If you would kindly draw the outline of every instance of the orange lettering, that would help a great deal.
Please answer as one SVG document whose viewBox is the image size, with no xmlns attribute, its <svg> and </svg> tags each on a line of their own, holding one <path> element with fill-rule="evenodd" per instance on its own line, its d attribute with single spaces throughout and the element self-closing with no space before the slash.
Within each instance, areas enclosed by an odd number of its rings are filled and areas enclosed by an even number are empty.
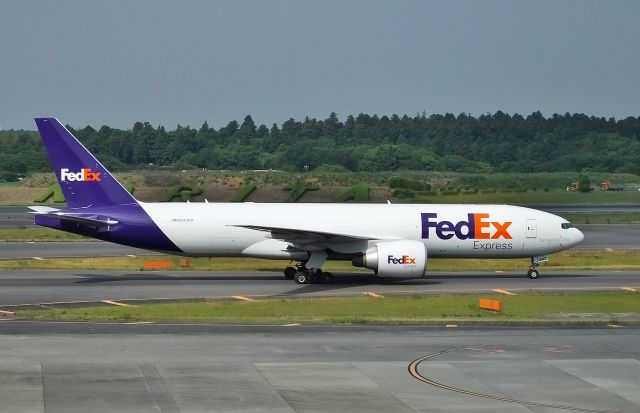
<svg viewBox="0 0 640 413">
<path fill-rule="evenodd" d="M 480 239 L 489 239 L 491 234 L 482 232 L 482 228 L 486 228 L 490 227 L 490 222 L 482 222 L 482 218 L 488 218 L 490 214 L 484 213 L 475 213 L 474 216 L 475 226 L 474 230 L 475 234 L 475 238 Z"/>
<path fill-rule="evenodd" d="M 490 238 L 495 239 L 496 239 L 500 237 L 501 236 L 505 238 L 506 239 L 512 239 L 512 237 L 507 230 L 512 223 L 513 222 L 505 222 L 501 224 L 502 223 L 496 222 L 492 222 L 493 226 L 495 227 L 496 231 L 492 237 Z"/>
</svg>

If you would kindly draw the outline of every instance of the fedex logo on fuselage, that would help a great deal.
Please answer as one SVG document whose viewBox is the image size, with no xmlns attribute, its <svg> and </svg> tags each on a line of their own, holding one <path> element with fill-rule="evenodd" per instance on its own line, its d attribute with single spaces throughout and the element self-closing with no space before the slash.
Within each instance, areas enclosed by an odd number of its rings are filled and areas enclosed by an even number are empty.
<svg viewBox="0 0 640 413">
<path fill-rule="evenodd" d="M 489 213 L 469 213 L 467 222 L 463 220 L 456 223 L 447 220 L 437 221 L 437 213 L 421 213 L 422 225 L 422 238 L 429 240 L 432 228 L 437 237 L 444 240 L 450 239 L 454 236 L 461 240 L 472 239 L 497 239 L 501 238 L 508 239 L 513 239 L 507 228 L 513 223 L 508 221 L 503 222 L 491 221 Z"/>
<path fill-rule="evenodd" d="M 94 172 L 89 168 L 83 168 L 78 172 L 70 172 L 68 168 L 62 168 L 60 171 L 60 181 L 78 181 L 87 182 L 96 181 L 100 181 L 101 172 Z"/>
</svg>

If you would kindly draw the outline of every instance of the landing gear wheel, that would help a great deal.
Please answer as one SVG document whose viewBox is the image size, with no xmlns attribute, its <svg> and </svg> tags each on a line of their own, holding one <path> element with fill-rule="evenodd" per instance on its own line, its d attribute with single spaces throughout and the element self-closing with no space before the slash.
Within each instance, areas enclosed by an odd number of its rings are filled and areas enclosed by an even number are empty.
<svg viewBox="0 0 640 413">
<path fill-rule="evenodd" d="M 540 275 L 537 269 L 530 269 L 527 274 L 528 278 L 533 279 L 538 279 Z"/>
<path fill-rule="evenodd" d="M 310 270 L 309 273 L 310 282 L 313 283 L 320 283 L 324 282 L 323 272 L 320 270 Z"/>
<path fill-rule="evenodd" d="M 321 278 L 323 283 L 327 283 L 327 284 L 335 282 L 334 281 L 334 275 L 329 272 L 323 272 Z"/>
<path fill-rule="evenodd" d="M 297 270 L 296 268 L 289 266 L 290 267 L 286 267 L 284 271 L 284 275 L 286 279 L 293 279 L 298 271 Z"/>
<path fill-rule="evenodd" d="M 296 283 L 299 284 L 307 284 L 309 281 L 309 276 L 303 272 L 297 272 L 297 273 L 294 278 Z"/>
</svg>

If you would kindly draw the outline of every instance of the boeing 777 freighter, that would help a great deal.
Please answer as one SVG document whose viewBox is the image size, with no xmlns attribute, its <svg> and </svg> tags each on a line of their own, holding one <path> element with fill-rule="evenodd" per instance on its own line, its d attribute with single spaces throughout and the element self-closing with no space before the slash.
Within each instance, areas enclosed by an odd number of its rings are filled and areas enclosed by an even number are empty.
<svg viewBox="0 0 640 413">
<path fill-rule="evenodd" d="M 56 118 L 35 118 L 38 129 L 67 203 L 67 208 L 34 207 L 35 224 L 129 246 L 184 256 L 232 256 L 290 260 L 298 264 L 284 269 L 285 276 L 301 284 L 312 282 L 330 282 L 334 277 L 321 269 L 327 260 L 349 260 L 356 266 L 370 269 L 380 276 L 398 278 L 419 278 L 425 276 L 427 257 L 492 258 L 532 258 L 527 277 L 534 279 L 539 277 L 538 264 L 547 260 L 547 254 L 571 248 L 583 240 L 583 234 L 566 220 L 553 214 L 518 206 L 494 205 L 316 204 L 230 203 L 149 203 L 137 201 L 87 149 Z"/>
</svg>

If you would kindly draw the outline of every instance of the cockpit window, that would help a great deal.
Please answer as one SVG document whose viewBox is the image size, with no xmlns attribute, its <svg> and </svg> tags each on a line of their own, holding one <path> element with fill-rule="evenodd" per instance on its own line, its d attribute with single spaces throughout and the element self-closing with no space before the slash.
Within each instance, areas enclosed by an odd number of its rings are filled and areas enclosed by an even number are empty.
<svg viewBox="0 0 640 413">
<path fill-rule="evenodd" d="M 565 223 L 560 224 L 562 225 L 562 229 L 567 229 L 575 227 L 573 225 L 573 224 L 567 222 Z"/>
</svg>

